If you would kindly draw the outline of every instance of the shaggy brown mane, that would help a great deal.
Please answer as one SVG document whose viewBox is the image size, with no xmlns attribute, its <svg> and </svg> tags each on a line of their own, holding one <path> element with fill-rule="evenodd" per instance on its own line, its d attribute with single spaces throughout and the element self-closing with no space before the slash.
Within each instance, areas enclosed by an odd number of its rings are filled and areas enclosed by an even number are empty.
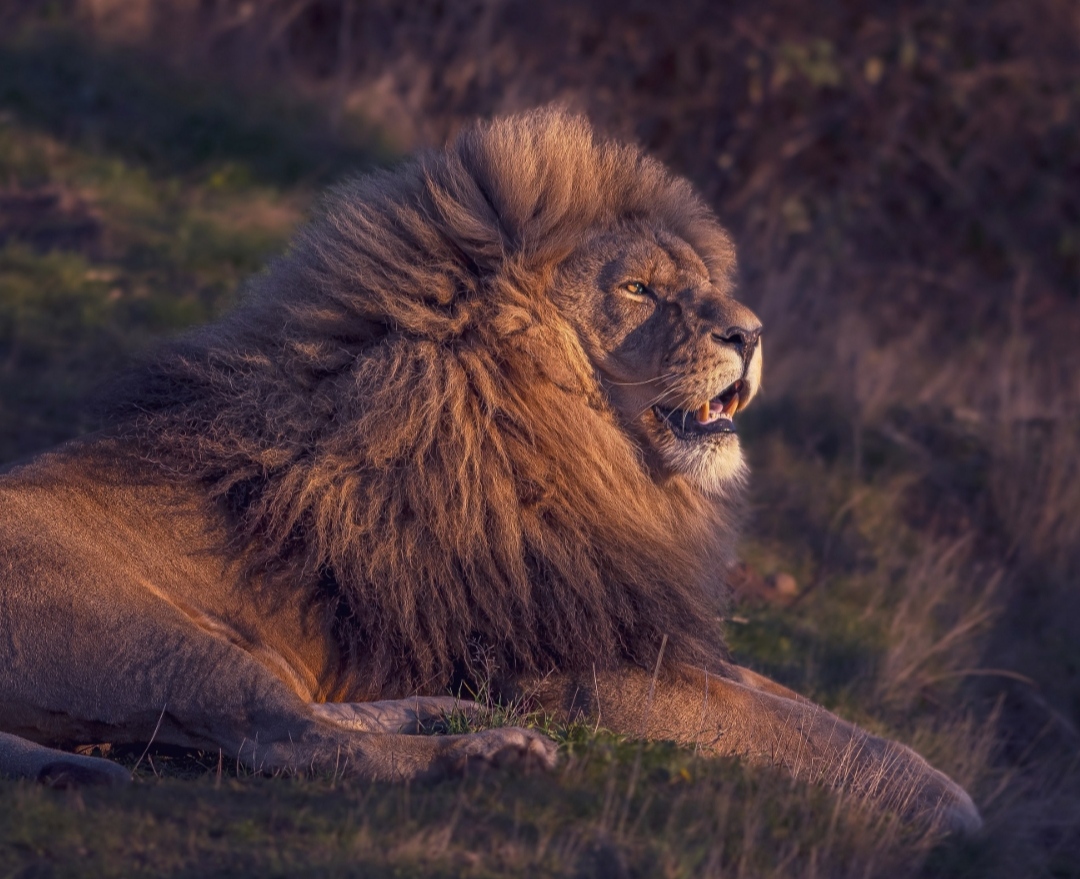
<svg viewBox="0 0 1080 879">
<path fill-rule="evenodd" d="M 234 547 L 244 556 L 251 581 L 334 601 L 341 640 L 374 697 L 443 688 L 480 650 L 501 669 L 530 672 L 654 662 L 663 635 L 670 636 L 668 656 L 706 665 L 726 657 L 718 622 L 734 514 L 675 480 L 659 485 L 611 410 L 577 338 L 548 296 L 558 266 L 588 234 L 636 217 L 661 226 L 690 242 L 717 279 L 733 262 L 731 243 L 688 185 L 635 148 L 596 139 L 587 122 L 554 109 L 474 126 L 447 148 L 340 186 L 231 315 L 166 347 L 130 377 L 117 410 L 118 425 L 138 441 L 143 454 L 227 504 Z"/>
</svg>

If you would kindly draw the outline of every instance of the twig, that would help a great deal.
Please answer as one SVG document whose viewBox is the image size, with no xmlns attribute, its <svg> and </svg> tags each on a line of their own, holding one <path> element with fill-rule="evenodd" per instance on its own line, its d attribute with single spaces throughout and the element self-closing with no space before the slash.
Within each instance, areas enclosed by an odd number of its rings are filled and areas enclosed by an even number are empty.
<svg viewBox="0 0 1080 879">
<path fill-rule="evenodd" d="M 646 734 L 655 692 L 655 687 L 658 679 L 659 671 L 668 639 L 668 635 L 664 633 L 661 643 L 649 690 L 644 721 L 644 727 L 642 731 L 642 737 Z"/>
<path fill-rule="evenodd" d="M 131 771 L 131 777 L 134 778 L 135 772 L 147 754 L 154 741 L 162 723 L 167 706 L 167 702 L 165 702 L 151 737 L 140 757 Z M 155 769 L 155 775 L 157 774 Z"/>
<path fill-rule="evenodd" d="M 701 738 L 706 726 L 709 692 L 709 677 L 708 670 L 704 669 L 705 679 L 705 685 L 701 719 L 699 723 L 699 727 L 695 734 L 694 754 L 700 753 Z"/>
<path fill-rule="evenodd" d="M 601 709 L 601 702 L 595 663 L 593 663 L 592 668 L 594 680 L 594 686 L 596 694 L 596 711 L 597 715 L 596 724 L 593 731 L 594 735 L 597 733 L 600 727 L 602 714 Z"/>
</svg>

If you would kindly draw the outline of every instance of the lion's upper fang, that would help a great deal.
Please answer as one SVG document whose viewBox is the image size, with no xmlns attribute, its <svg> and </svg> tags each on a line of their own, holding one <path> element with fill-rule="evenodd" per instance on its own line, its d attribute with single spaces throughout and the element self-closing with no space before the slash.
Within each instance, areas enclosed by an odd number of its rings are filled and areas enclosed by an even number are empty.
<svg viewBox="0 0 1080 879">
<path fill-rule="evenodd" d="M 745 396 L 745 382 L 738 380 L 726 388 L 717 396 L 693 409 L 667 409 L 658 405 L 654 410 L 658 418 L 664 423 L 677 435 L 685 438 L 706 436 L 712 434 L 735 433 L 735 427 L 732 417 L 742 407 Z"/>
</svg>

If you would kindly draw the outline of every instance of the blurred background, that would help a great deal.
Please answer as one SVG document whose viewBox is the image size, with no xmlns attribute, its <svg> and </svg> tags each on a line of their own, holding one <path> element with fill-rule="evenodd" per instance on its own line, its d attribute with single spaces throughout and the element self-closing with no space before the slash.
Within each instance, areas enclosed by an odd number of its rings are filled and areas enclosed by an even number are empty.
<svg viewBox="0 0 1080 879">
<path fill-rule="evenodd" d="M 695 183 L 739 244 L 743 298 L 765 321 L 765 392 L 747 414 L 743 441 L 756 474 L 729 635 L 741 659 L 871 728 L 909 741 L 973 790 L 992 832 L 954 868 L 975 875 L 1080 875 L 1080 5 L 1073 0 L 928 0 L 808 3 L 799 0 L 526 2 L 522 0 L 5 0 L 0 5 L 0 463 L 23 457 L 95 426 L 85 404 L 96 387 L 153 339 L 213 318 L 233 301 L 244 279 L 282 248 L 325 184 L 443 141 L 469 120 L 557 101 L 588 114 L 603 132 L 639 142 Z"/>
</svg>

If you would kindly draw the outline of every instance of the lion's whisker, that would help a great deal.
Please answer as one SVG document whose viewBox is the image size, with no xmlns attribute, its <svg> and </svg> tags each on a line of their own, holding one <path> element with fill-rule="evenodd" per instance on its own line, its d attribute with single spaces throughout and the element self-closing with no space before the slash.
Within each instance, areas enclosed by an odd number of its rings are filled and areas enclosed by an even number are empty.
<svg viewBox="0 0 1080 879">
<path fill-rule="evenodd" d="M 670 397 L 676 392 L 672 389 L 668 389 L 661 392 L 652 398 L 642 407 L 639 410 L 635 416 L 635 419 L 640 417 L 651 409 L 660 404 Z"/>
<path fill-rule="evenodd" d="M 619 381 L 612 379 L 605 379 L 606 383 L 626 387 L 653 384 L 663 381 L 667 379 L 677 377 L 677 372 L 673 370 L 654 377 L 640 381 Z"/>
</svg>

